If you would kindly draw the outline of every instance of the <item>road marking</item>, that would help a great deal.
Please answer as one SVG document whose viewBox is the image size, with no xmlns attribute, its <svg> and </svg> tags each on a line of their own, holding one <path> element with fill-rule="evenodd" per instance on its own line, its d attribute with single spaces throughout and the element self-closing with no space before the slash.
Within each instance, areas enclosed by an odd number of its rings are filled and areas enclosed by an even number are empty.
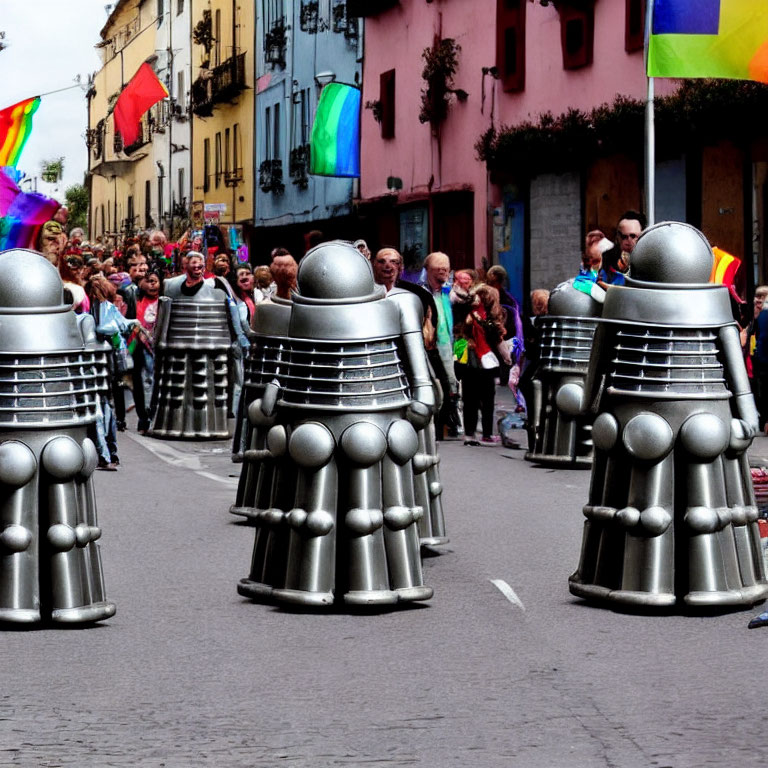
<svg viewBox="0 0 768 768">
<path fill-rule="evenodd" d="M 525 611 L 525 607 L 520 599 L 508 583 L 500 579 L 488 579 L 506 598 L 511 604 L 518 606 L 521 610 Z"/>
<path fill-rule="evenodd" d="M 163 461 L 172 466 L 188 469 L 205 478 L 214 480 L 233 487 L 237 486 L 238 481 L 216 475 L 205 470 L 205 466 L 197 455 L 192 455 L 179 451 L 168 444 L 138 435 L 126 431 L 122 434 L 145 448 Z"/>
</svg>

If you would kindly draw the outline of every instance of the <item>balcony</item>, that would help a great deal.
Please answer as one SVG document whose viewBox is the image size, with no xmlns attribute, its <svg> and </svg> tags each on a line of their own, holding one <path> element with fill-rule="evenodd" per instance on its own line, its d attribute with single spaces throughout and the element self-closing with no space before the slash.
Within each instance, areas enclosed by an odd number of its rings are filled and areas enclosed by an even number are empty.
<svg viewBox="0 0 768 768">
<path fill-rule="evenodd" d="M 285 187 L 283 180 L 282 161 L 278 159 L 267 159 L 260 164 L 259 171 L 259 186 L 263 192 L 271 192 L 275 194 L 283 194 Z"/>
<path fill-rule="evenodd" d="M 240 53 L 228 59 L 220 65 L 212 69 L 201 70 L 201 74 L 191 87 L 192 111 L 200 117 L 208 117 L 212 115 L 216 104 L 229 102 L 236 98 L 246 88 L 245 53 Z"/>
</svg>

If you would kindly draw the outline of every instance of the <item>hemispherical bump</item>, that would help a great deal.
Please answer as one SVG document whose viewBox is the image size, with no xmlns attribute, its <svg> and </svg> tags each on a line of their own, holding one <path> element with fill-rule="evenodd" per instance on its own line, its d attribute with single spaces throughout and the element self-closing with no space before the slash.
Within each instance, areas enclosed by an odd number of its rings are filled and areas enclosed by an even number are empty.
<svg viewBox="0 0 768 768">
<path fill-rule="evenodd" d="M 314 510 L 306 516 L 305 526 L 309 533 L 319 536 L 326 535 L 334 528 L 334 519 L 332 515 L 325 510 Z"/>
<path fill-rule="evenodd" d="M 609 413 L 602 413 L 595 419 L 592 429 L 592 438 L 594 446 L 603 451 L 609 451 L 614 447 L 618 439 L 619 429 L 619 424 L 615 417 Z"/>
<path fill-rule="evenodd" d="M 16 524 L 10 524 L 0 534 L 0 546 L 14 553 L 25 551 L 29 546 L 32 540 L 32 532 L 23 526 Z"/>
<path fill-rule="evenodd" d="M 661 417 L 653 413 L 643 412 L 629 420 L 624 429 L 622 436 L 623 443 L 630 455 L 640 460 L 647 461 L 654 461 L 662 458 L 670 451 L 674 443 L 674 434 L 669 424 Z"/>
<path fill-rule="evenodd" d="M 89 438 L 85 438 L 81 444 L 84 460 L 80 473 L 82 477 L 87 478 L 91 476 L 95 470 L 98 464 L 98 453 L 93 441 Z"/>
<path fill-rule="evenodd" d="M 628 528 L 636 526 L 639 522 L 641 517 L 640 512 L 636 507 L 625 507 L 617 512 L 616 517 L 621 524 Z"/>
<path fill-rule="evenodd" d="M 362 421 L 356 423 L 345 429 L 340 438 L 340 445 L 346 456 L 353 462 L 362 466 L 370 466 L 383 458 L 387 448 L 387 441 L 383 432 L 373 423 Z"/>
<path fill-rule="evenodd" d="M 76 534 L 73 528 L 64 524 L 54 524 L 47 530 L 47 539 L 52 548 L 58 552 L 65 552 L 70 550 L 76 545 Z"/>
<path fill-rule="evenodd" d="M 410 507 L 400 506 L 391 506 L 386 509 L 383 515 L 384 521 L 389 528 L 393 530 L 399 530 L 405 528 L 413 522 L 412 513 Z"/>
<path fill-rule="evenodd" d="M 412 517 L 415 522 L 417 522 L 423 518 L 425 512 L 423 506 L 418 505 L 411 508 Z"/>
<path fill-rule="evenodd" d="M 266 444 L 268 449 L 273 456 L 278 457 L 285 455 L 288 441 L 287 434 L 284 426 L 280 425 L 272 426 L 267 434 Z"/>
<path fill-rule="evenodd" d="M 288 443 L 288 449 L 290 456 L 299 466 L 311 468 L 318 468 L 327 464 L 331 458 L 335 449 L 335 442 L 332 434 L 323 424 L 316 422 L 307 422 L 298 426 L 291 434 Z"/>
<path fill-rule="evenodd" d="M 101 538 L 102 534 L 101 528 L 97 526 L 90 526 L 90 541 L 96 541 Z"/>
<path fill-rule="evenodd" d="M 372 295 L 376 289 L 371 266 L 367 259 L 350 243 L 338 241 L 331 241 L 317 246 L 306 253 L 299 264 L 297 279 L 298 292 L 304 297 L 328 299 L 354 299 Z"/>
<path fill-rule="evenodd" d="M 725 515 L 719 515 L 721 522 L 721 528 L 731 523 L 736 526 L 744 526 L 747 522 L 748 507 L 742 505 L 734 505 L 736 506 L 722 508 L 727 511 L 727 520 Z"/>
<path fill-rule="evenodd" d="M 745 513 L 745 519 L 748 524 L 755 522 L 759 519 L 759 511 L 757 507 L 752 505 L 749 505 L 744 507 Z"/>
<path fill-rule="evenodd" d="M 295 508 L 286 513 L 286 520 L 289 526 L 295 529 L 297 529 L 303 526 L 307 518 L 307 512 L 303 509 L 299 508 Z"/>
<path fill-rule="evenodd" d="M 39 253 L 25 249 L 11 249 L 0 254 L 0 308 L 57 307 L 63 305 L 63 285 L 57 269 Z"/>
<path fill-rule="evenodd" d="M 247 414 L 250 424 L 254 426 L 266 426 L 270 424 L 274 421 L 274 417 L 265 415 L 262 409 L 262 400 L 259 398 L 250 403 L 247 409 Z"/>
<path fill-rule="evenodd" d="M 78 524 L 75 528 L 75 537 L 77 546 L 82 548 L 90 542 L 90 536 L 91 534 L 90 527 L 84 524 Z"/>
<path fill-rule="evenodd" d="M 653 506 L 643 510 L 640 514 L 640 522 L 643 528 L 651 535 L 659 535 L 665 532 L 669 527 L 672 521 L 672 516 L 665 508 L 658 506 Z"/>
<path fill-rule="evenodd" d="M 399 419 L 391 424 L 387 433 L 387 440 L 389 452 L 395 462 L 401 465 L 412 459 L 418 449 L 418 437 L 411 423 L 405 420 Z"/>
<path fill-rule="evenodd" d="M 752 428 L 744 420 L 733 418 L 730 425 L 731 429 L 730 433 L 729 448 L 737 453 L 741 453 L 747 449 L 751 443 L 754 436 Z"/>
<path fill-rule="evenodd" d="M 74 478 L 82 469 L 84 462 L 84 457 L 82 449 L 72 438 L 65 436 L 58 436 L 49 441 L 45 446 L 42 452 L 42 464 L 45 470 L 53 477 L 60 480 L 66 480 Z"/>
<path fill-rule="evenodd" d="M 705 236 L 693 226 L 680 222 L 661 222 L 646 229 L 638 239 L 631 255 L 629 275 L 631 279 L 649 282 L 664 283 L 681 283 L 704 284 L 708 283 L 714 260 L 712 249 Z"/>
<path fill-rule="evenodd" d="M 37 469 L 37 462 L 33 452 L 24 443 L 17 441 L 7 441 L 0 444 L 0 483 L 16 488 L 26 485 L 34 476 Z"/>
<path fill-rule="evenodd" d="M 555 400 L 558 409 L 563 413 L 569 416 L 577 416 L 581 411 L 582 403 L 584 396 L 584 392 L 583 387 L 574 382 L 569 382 L 559 388 L 556 395 Z"/>
<path fill-rule="evenodd" d="M 441 483 L 437 481 L 434 481 L 429 484 L 429 492 L 432 497 L 441 496 L 443 488 Z"/>
<path fill-rule="evenodd" d="M 285 517 L 284 511 L 273 507 L 263 511 L 263 520 L 267 525 L 276 527 L 284 521 Z"/>
<path fill-rule="evenodd" d="M 729 443 L 730 431 L 727 425 L 716 414 L 706 413 L 697 413 L 688 418 L 681 427 L 680 434 L 681 443 L 688 453 L 697 458 L 707 460 L 714 459 L 724 451 Z"/>
<path fill-rule="evenodd" d="M 713 508 L 701 506 L 696 506 L 687 508 L 684 518 L 684 521 L 694 533 L 710 533 L 718 530 L 719 522 L 717 510 Z"/>
</svg>

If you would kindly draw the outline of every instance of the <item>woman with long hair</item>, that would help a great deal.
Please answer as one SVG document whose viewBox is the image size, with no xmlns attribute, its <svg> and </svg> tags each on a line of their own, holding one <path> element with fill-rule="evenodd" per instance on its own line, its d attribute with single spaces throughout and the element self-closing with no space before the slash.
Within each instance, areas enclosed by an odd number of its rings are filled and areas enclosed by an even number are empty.
<svg viewBox="0 0 768 768">
<path fill-rule="evenodd" d="M 79 314 L 89 311 L 90 305 L 89 299 L 84 288 L 85 282 L 84 278 L 85 268 L 85 264 L 81 255 L 71 253 L 60 258 L 58 264 L 59 272 L 65 289 L 67 289 L 72 297 L 74 311 Z"/>
<path fill-rule="evenodd" d="M 494 439 L 493 432 L 494 404 L 496 380 L 499 374 L 500 359 L 510 366 L 511 361 L 509 350 L 504 341 L 505 331 L 504 316 L 497 289 L 481 283 L 474 291 L 472 307 L 460 329 L 461 337 L 466 340 L 466 361 L 461 378 L 462 384 L 463 416 L 465 436 L 463 444 L 473 446 L 497 444 L 498 438 Z M 479 442 L 475 436 L 479 411 L 481 418 L 482 436 Z"/>
</svg>

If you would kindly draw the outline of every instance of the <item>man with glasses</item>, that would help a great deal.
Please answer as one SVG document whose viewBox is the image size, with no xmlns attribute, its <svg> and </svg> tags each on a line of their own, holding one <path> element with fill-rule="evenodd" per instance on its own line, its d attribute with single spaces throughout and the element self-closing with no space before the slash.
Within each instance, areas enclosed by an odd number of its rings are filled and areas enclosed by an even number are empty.
<svg viewBox="0 0 768 768">
<path fill-rule="evenodd" d="M 624 277 L 629 268 L 631 253 L 641 233 L 646 226 L 646 218 L 642 213 L 632 210 L 628 210 L 620 217 L 616 229 L 616 246 L 605 255 L 604 267 L 606 274 L 605 283 L 609 285 L 625 285 Z"/>
</svg>

